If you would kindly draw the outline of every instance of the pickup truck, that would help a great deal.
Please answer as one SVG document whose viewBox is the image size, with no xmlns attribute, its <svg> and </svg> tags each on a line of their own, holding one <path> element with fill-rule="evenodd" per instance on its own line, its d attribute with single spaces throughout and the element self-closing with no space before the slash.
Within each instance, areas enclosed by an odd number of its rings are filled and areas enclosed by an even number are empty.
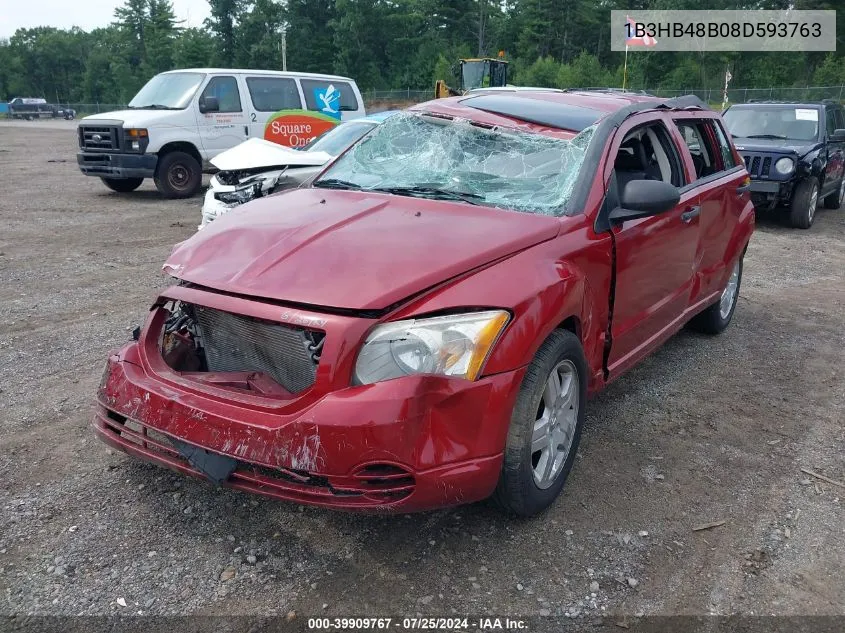
<svg viewBox="0 0 845 633">
<path fill-rule="evenodd" d="M 109 355 L 92 426 L 103 441 L 126 453 L 220 484 L 285 500 L 348 510 L 408 512 L 495 498 L 508 513 L 533 516 L 556 500 L 574 463 L 590 396 L 603 389 L 687 324 L 711 335 L 725 330 L 734 315 L 742 277 L 742 260 L 755 225 L 747 172 L 718 115 L 692 96 L 671 100 L 623 93 L 540 91 L 478 94 L 433 101 L 393 116 L 332 162 L 310 185 L 246 203 L 175 247 L 163 268 L 176 282 L 159 294 L 133 340 Z"/>
</svg>

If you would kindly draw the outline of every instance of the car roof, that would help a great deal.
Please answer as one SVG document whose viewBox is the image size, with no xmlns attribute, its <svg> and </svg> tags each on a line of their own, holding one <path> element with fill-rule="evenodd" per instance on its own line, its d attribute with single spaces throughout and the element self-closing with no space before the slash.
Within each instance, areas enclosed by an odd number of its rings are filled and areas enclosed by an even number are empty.
<svg viewBox="0 0 845 633">
<path fill-rule="evenodd" d="M 313 79 L 320 79 L 341 80 L 355 83 L 352 78 L 336 75 L 317 73 L 267 70 L 245 69 L 219 68 L 185 68 L 167 71 L 160 74 L 169 74 L 185 72 L 214 73 L 223 73 L 242 74 L 259 75 Z"/>
<path fill-rule="evenodd" d="M 676 98 L 660 98 L 645 94 L 619 91 L 601 91 L 575 90 L 569 91 L 533 90 L 520 92 L 477 92 L 458 97 L 430 101 L 414 108 L 445 115 L 465 118 L 492 125 L 505 125 L 508 121 L 529 129 L 564 130 L 576 133 L 621 110 L 633 111 L 653 109 L 659 107 L 676 110 L 691 109 L 711 111 L 704 103 L 692 95 Z"/>
</svg>

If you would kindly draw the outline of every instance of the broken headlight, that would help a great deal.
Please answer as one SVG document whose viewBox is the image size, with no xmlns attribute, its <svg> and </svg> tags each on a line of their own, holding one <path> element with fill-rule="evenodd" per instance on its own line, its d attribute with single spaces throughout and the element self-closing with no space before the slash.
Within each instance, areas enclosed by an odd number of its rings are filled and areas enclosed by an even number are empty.
<svg viewBox="0 0 845 633">
<path fill-rule="evenodd" d="M 509 313 L 500 309 L 490 311 L 399 321 L 378 326 L 368 336 L 359 354 L 356 364 L 354 377 L 357 384 L 368 384 L 410 375 L 430 374 L 474 380 L 478 377 L 485 360 L 509 320 Z"/>
<path fill-rule="evenodd" d="M 240 186 L 232 191 L 223 191 L 215 192 L 214 198 L 226 204 L 239 205 L 262 195 L 262 183 L 259 181 Z"/>
</svg>

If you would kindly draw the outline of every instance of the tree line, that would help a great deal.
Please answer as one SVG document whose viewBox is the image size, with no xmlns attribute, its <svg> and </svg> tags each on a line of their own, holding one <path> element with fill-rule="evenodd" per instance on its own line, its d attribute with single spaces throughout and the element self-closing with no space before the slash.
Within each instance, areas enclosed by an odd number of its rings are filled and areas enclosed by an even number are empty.
<svg viewBox="0 0 845 633">
<path fill-rule="evenodd" d="M 610 11 L 656 9 L 785 9 L 843 9 L 845 0 L 760 0 L 740 4 L 719 0 L 338 0 L 209 0 L 210 16 L 201 28 L 186 28 L 177 21 L 170 0 L 124 0 L 108 26 L 87 32 L 77 28 L 63 30 L 47 26 L 18 30 L 7 40 L 0 40 L 0 99 L 18 96 L 42 97 L 64 103 L 125 103 L 155 73 L 176 68 L 213 66 L 265 69 L 282 69 L 282 30 L 286 33 L 287 69 L 308 72 L 330 72 L 354 77 L 362 89 L 431 89 L 436 78 L 454 82 L 455 61 L 463 57 L 504 55 L 510 63 L 509 81 L 514 84 L 555 87 L 621 87 L 624 53 L 610 51 L 609 33 Z M 639 50 L 629 55 L 628 87 L 673 90 L 722 87 L 726 68 L 731 68 L 733 86 L 765 88 L 776 86 L 837 85 L 845 83 L 845 68 L 842 53 L 743 53 L 651 52 Z M 845 42 L 845 19 L 837 21 L 838 42 Z"/>
</svg>

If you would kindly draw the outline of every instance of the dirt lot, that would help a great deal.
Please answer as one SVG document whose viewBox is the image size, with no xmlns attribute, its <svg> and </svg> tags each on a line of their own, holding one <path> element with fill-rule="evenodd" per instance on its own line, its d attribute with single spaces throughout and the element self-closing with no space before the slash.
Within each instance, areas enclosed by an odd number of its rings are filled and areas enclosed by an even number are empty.
<svg viewBox="0 0 845 633">
<path fill-rule="evenodd" d="M 509 520 L 485 504 L 411 516 L 359 516 L 298 507 L 212 487 L 107 450 L 89 431 L 93 397 L 108 350 L 127 340 L 165 278 L 158 272 L 172 244 L 191 236 L 200 218 L 200 200 L 164 201 L 149 182 L 134 194 L 117 195 L 76 169 L 73 125 L 54 123 L 0 123 L 0 164 L 4 180 L 0 203 L 0 443 L 0 614 L 202 614 L 396 615 L 430 614 L 567 615 L 583 622 L 613 613 L 613 622 L 643 614 L 845 614 L 845 540 L 844 489 L 801 473 L 802 466 L 845 482 L 845 317 L 845 210 L 821 211 L 811 231 L 793 230 L 772 219 L 761 218 L 747 256 L 741 296 L 732 327 L 721 337 L 709 338 L 685 332 L 590 403 L 580 455 L 563 496 L 547 514 L 533 520 Z M 698 532 L 691 528 L 717 520 L 722 526 Z"/>
</svg>

